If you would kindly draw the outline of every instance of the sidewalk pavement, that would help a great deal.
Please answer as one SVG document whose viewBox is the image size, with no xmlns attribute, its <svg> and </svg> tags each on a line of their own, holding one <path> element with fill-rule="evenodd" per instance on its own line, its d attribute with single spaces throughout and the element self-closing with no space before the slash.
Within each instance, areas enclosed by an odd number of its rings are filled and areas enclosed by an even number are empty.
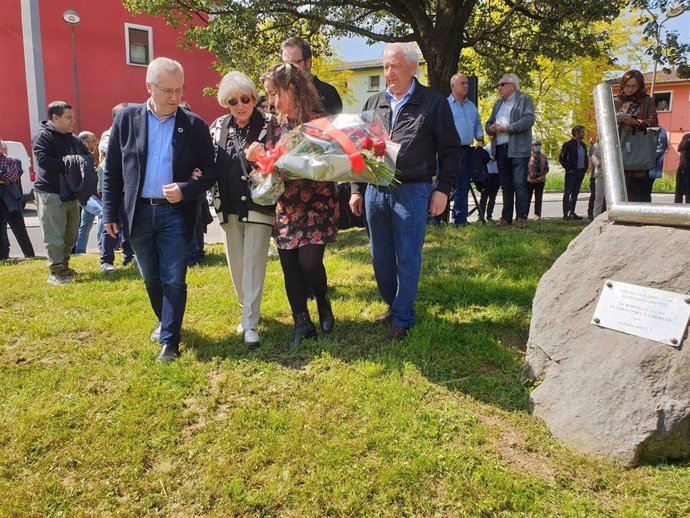
<svg viewBox="0 0 690 518">
<path fill-rule="evenodd" d="M 25 211 L 25 219 L 27 230 L 37 255 L 44 257 L 45 253 L 41 231 L 34 202 L 28 202 Z M 542 219 L 562 219 L 562 192 L 545 192 L 543 196 Z M 214 215 L 214 220 L 208 227 L 205 237 L 205 243 L 222 243 L 222 233 L 215 212 L 211 210 Z M 584 217 L 584 221 L 586 224 L 587 206 L 590 192 L 582 192 L 579 197 L 576 209 L 576 213 Z M 10 239 L 10 258 L 22 258 L 21 250 L 12 232 L 8 228 L 8 235 Z M 87 249 L 87 253 L 98 253 L 96 231 L 95 224 L 91 230 Z M 652 198 L 654 203 L 673 203 L 673 193 L 653 193 Z M 499 220 L 502 208 L 502 198 L 499 191 L 493 215 L 494 220 Z M 470 223 L 478 221 L 478 216 L 476 212 L 467 219 Z M 475 205 L 470 193 L 468 204 L 470 211 Z M 532 203 L 529 219 L 533 219 L 534 215 Z M 476 193 L 478 200 L 480 193 Z"/>
</svg>

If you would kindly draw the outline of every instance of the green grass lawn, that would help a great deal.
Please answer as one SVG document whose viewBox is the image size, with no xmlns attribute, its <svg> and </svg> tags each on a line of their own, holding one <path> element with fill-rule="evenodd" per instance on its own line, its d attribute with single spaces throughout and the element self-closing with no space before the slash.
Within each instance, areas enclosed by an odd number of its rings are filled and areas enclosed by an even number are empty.
<svg viewBox="0 0 690 518">
<path fill-rule="evenodd" d="M 428 234 L 417 307 L 419 321 L 406 342 L 393 345 L 382 342 L 383 331 L 369 322 L 385 309 L 378 295 L 371 268 L 366 237 L 362 230 L 345 231 L 326 257 L 337 327 L 329 336 L 290 352 L 292 325 L 277 258 L 270 257 L 264 296 L 261 348 L 248 351 L 234 331 L 240 316 L 221 246 L 210 247 L 207 264 L 190 270 L 182 359 L 171 365 L 156 364 L 157 347 L 147 339 L 155 323 L 140 279 L 131 267 L 107 279 L 99 273 L 97 256 L 76 256 L 72 265 L 83 274 L 78 282 L 64 286 L 49 286 L 43 260 L 0 264 L 0 517 L 164 516 L 169 517 L 681 517 L 690 516 L 690 463 L 625 468 L 585 455 L 551 439 L 546 428 L 528 414 L 529 387 L 520 380 L 533 296 L 539 279 L 583 226 L 543 220 L 523 231 L 476 225 L 464 229 L 434 228 Z"/>
</svg>

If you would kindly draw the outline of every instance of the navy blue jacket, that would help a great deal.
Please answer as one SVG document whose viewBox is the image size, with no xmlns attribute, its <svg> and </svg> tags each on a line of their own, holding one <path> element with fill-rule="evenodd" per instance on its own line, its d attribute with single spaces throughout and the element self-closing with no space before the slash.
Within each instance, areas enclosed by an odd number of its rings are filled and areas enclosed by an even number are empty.
<svg viewBox="0 0 690 518">
<path fill-rule="evenodd" d="M 128 106 L 117 114 L 110 135 L 104 170 L 103 197 L 103 215 L 105 223 L 120 222 L 120 211 L 123 204 L 126 220 L 121 223 L 131 231 L 143 185 L 146 170 L 147 152 L 147 135 L 148 117 L 146 104 Z M 179 208 L 183 211 L 188 239 L 192 234 L 196 218 L 197 199 L 213 186 L 216 180 L 214 164 L 214 149 L 208 126 L 201 117 L 191 112 L 178 108 L 175 117 L 175 126 L 173 134 L 173 182 L 178 183 L 183 195 L 183 199 Z M 192 181 L 191 174 L 196 167 L 202 171 L 202 178 Z"/>
<path fill-rule="evenodd" d="M 584 157 L 584 171 L 588 170 L 589 165 L 587 148 L 583 141 L 579 143 L 575 138 L 573 138 L 563 144 L 561 150 L 559 157 L 559 162 L 564 169 L 566 173 L 576 172 L 577 168 L 578 154 L 578 146 L 582 146 Z"/>
</svg>

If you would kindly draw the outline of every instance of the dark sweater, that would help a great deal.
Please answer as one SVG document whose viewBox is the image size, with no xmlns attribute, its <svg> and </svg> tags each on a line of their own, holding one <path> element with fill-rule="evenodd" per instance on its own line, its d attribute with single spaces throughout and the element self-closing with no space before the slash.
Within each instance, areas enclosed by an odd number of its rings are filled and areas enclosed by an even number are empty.
<svg viewBox="0 0 690 518">
<path fill-rule="evenodd" d="M 58 132 L 49 121 L 41 121 L 41 128 L 32 139 L 36 179 L 34 186 L 35 191 L 60 194 L 60 175 L 65 172 L 65 164 L 62 157 L 69 155 L 89 155 L 88 149 L 75 135 Z"/>
</svg>

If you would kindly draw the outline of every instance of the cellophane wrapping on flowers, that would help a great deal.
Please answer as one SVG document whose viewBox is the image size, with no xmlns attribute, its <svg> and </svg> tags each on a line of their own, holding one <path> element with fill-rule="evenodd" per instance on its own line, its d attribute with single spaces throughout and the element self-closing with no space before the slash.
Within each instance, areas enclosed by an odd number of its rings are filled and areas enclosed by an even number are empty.
<svg viewBox="0 0 690 518">
<path fill-rule="evenodd" d="M 390 140 L 379 117 L 372 110 L 358 114 L 341 114 L 314 120 L 301 125 L 283 136 L 278 144 L 257 162 L 257 169 L 252 175 L 252 198 L 256 203 L 265 204 L 274 198 L 262 193 L 278 193 L 279 177 L 287 179 L 306 179 L 316 181 L 369 183 L 384 186 L 395 184 L 396 162 L 400 145 Z"/>
</svg>

